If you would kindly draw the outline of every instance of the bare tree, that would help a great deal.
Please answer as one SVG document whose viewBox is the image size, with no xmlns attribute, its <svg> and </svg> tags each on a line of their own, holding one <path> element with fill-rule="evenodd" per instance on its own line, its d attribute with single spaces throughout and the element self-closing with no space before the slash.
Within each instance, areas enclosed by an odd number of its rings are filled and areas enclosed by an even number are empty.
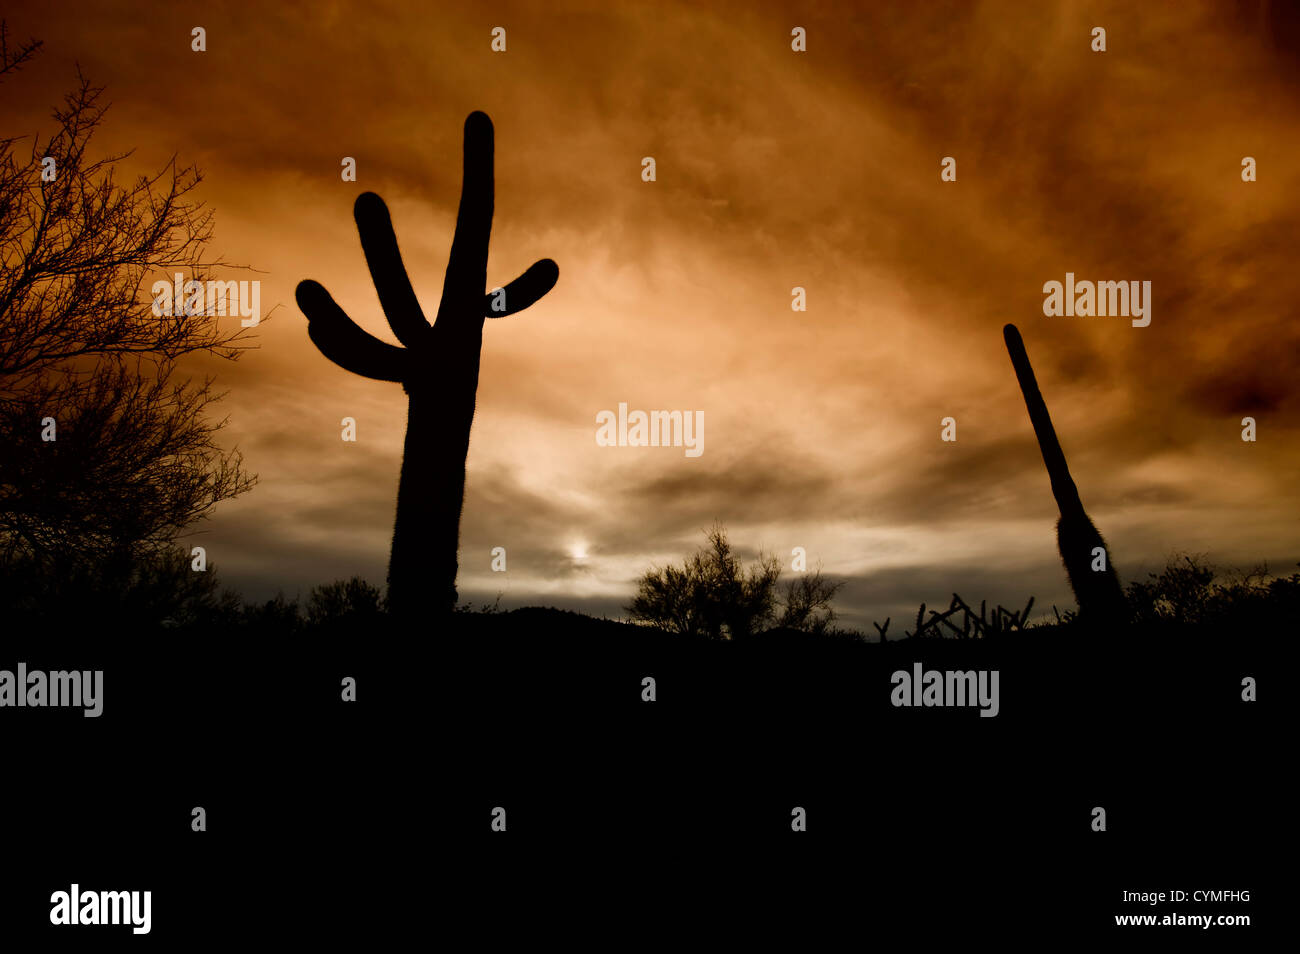
<svg viewBox="0 0 1300 954">
<path fill-rule="evenodd" d="M 33 39 L 20 43 L 15 47 L 11 47 L 7 23 L 0 20 L 0 78 L 19 69 L 28 61 L 33 58 L 43 45 L 43 42 Z"/>
<path fill-rule="evenodd" d="M 126 154 L 91 159 L 87 148 L 108 107 L 102 91 L 78 74 L 78 86 L 53 113 L 55 131 L 48 140 L 34 136 L 29 150 L 18 151 L 26 136 L 0 139 L 0 434 L 0 559 L 60 570 L 84 559 L 130 562 L 167 551 L 181 531 L 254 483 L 237 452 L 223 452 L 215 439 L 225 422 L 209 419 L 210 404 L 219 398 L 210 379 L 198 382 L 177 374 L 178 360 L 201 351 L 233 360 L 244 349 L 246 330 L 205 314 L 155 315 L 148 283 L 179 271 L 200 282 L 225 262 L 204 259 L 212 231 L 212 213 L 192 196 L 202 177 L 194 167 L 178 167 L 174 157 L 160 172 L 121 185 L 117 171 Z M 0 26 L 0 78 L 21 66 L 40 46 L 35 41 L 12 49 Z"/>
</svg>

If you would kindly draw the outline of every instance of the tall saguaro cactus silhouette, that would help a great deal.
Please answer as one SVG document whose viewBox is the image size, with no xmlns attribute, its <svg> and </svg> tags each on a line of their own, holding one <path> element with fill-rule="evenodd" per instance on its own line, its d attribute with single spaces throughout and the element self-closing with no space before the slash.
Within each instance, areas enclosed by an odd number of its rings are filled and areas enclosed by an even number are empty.
<svg viewBox="0 0 1300 954">
<path fill-rule="evenodd" d="M 1114 623 L 1123 620 L 1125 602 L 1117 575 L 1104 540 L 1084 509 L 1028 358 L 1021 336 L 1013 323 L 1004 326 L 1004 338 L 1027 408 L 1048 473 L 1060 514 L 1057 526 L 1058 547 L 1082 616 L 1095 622 Z M 1103 548 L 1106 568 L 1094 570 L 1096 548 Z"/>
<path fill-rule="evenodd" d="M 400 382 L 408 396 L 408 416 L 388 577 L 390 610 L 403 621 L 412 622 L 431 611 L 449 612 L 455 605 L 459 525 L 463 504 L 466 460 L 476 397 L 484 319 L 521 312 L 550 291 L 559 277 L 556 263 L 542 258 L 504 288 L 485 294 L 488 247 L 494 203 L 494 132 L 489 116 L 476 110 L 465 121 L 462 193 L 437 318 L 431 326 L 424 316 L 403 265 L 387 207 L 377 194 L 365 192 L 356 199 L 354 213 L 362 247 L 385 316 L 403 349 L 385 343 L 358 328 L 317 281 L 306 280 L 297 285 L 296 300 L 309 321 L 308 334 L 323 355 L 345 369 L 372 379 Z"/>
</svg>

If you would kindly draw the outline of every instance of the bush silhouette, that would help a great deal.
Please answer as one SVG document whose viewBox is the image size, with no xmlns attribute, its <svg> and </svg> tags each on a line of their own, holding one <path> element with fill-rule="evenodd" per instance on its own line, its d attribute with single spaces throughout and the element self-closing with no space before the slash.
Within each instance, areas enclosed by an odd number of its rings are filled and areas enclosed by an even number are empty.
<svg viewBox="0 0 1300 954">
<path fill-rule="evenodd" d="M 287 600 L 281 591 L 272 599 L 259 603 L 247 604 L 243 607 L 238 624 L 246 635 L 272 638 L 279 636 L 290 636 L 298 634 L 303 629 L 303 621 L 298 600 Z"/>
<path fill-rule="evenodd" d="M 1270 578 L 1266 567 L 1220 579 L 1216 569 L 1195 556 L 1187 555 L 1169 561 L 1161 573 L 1148 575 L 1149 582 L 1131 582 L 1125 591 L 1134 624 L 1150 628 L 1223 627 L 1239 630 L 1247 629 L 1279 635 L 1293 632 L 1300 621 L 1300 572 L 1285 578 Z"/>
<path fill-rule="evenodd" d="M 484 319 L 513 314 L 532 305 L 555 285 L 559 268 L 549 259 L 540 260 L 504 288 L 485 295 L 488 247 L 494 201 L 493 126 L 486 114 L 473 111 L 465 121 L 462 194 L 439 309 L 433 326 L 425 319 L 403 265 L 387 207 L 377 194 L 365 192 L 356 200 L 354 213 L 363 251 L 387 321 L 404 348 L 390 346 L 360 329 L 316 281 L 302 281 L 296 289 L 297 302 L 309 321 L 309 336 L 325 356 L 345 369 L 372 379 L 400 382 L 408 396 L 408 418 L 388 575 L 389 606 L 395 616 L 410 622 L 430 610 L 448 612 L 455 608 L 459 523 L 463 505 L 466 458 L 476 398 Z"/>
<path fill-rule="evenodd" d="M 782 612 L 777 621 L 777 628 L 790 629 L 819 636 L 833 634 L 834 630 L 831 625 L 837 616 L 829 603 L 844 583 L 826 581 L 819 570 L 801 576 L 789 581 L 785 589 Z"/>
<path fill-rule="evenodd" d="M 784 601 L 778 601 L 777 586 L 782 568 L 774 556 L 762 555 L 747 569 L 733 553 L 724 527 L 716 524 L 706 532 L 707 546 L 688 559 L 682 567 L 669 566 L 648 571 L 638 582 L 637 594 L 626 608 L 633 620 L 653 625 L 672 633 L 715 639 L 746 637 L 767 629 L 775 620 L 778 627 L 825 635 L 834 616 L 829 602 L 841 584 L 824 581 L 819 571 L 791 582 L 786 589 Z M 779 604 L 782 609 L 780 617 L 775 613 Z"/>
<path fill-rule="evenodd" d="M 306 611 L 307 622 L 313 625 L 331 624 L 344 621 L 361 623 L 378 618 L 384 610 L 385 603 L 383 595 L 379 589 L 361 578 L 355 576 L 348 580 L 341 580 L 313 588 L 309 595 Z"/>
<path fill-rule="evenodd" d="M 1125 601 L 1108 547 L 1084 509 L 1031 366 L 1019 332 L 1012 323 L 1004 326 L 1004 338 L 1027 408 L 1050 480 L 1052 490 L 1060 515 L 1057 525 L 1058 547 L 1083 620 L 1114 625 L 1126 619 Z M 1105 570 L 1093 570 L 1093 550 L 1102 547 L 1106 555 Z"/>
<path fill-rule="evenodd" d="M 222 588 L 214 564 L 201 573 L 193 570 L 189 553 L 181 547 L 168 547 L 136 554 L 130 560 L 93 560 L 76 557 L 57 563 L 16 554 L 0 557 L 0 595 L 8 620 L 37 622 L 45 626 L 57 623 L 69 630 L 109 622 L 113 627 L 135 632 L 235 620 L 240 612 L 238 594 Z"/>
</svg>

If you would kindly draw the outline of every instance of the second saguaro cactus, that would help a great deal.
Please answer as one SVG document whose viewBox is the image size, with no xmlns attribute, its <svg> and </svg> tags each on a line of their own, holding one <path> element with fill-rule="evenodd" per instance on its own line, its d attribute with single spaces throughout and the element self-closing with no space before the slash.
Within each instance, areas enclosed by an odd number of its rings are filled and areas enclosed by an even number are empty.
<svg viewBox="0 0 1300 954">
<path fill-rule="evenodd" d="M 1084 509 L 1019 333 L 1013 323 L 1004 326 L 1004 338 L 1050 479 L 1052 491 L 1060 513 L 1057 529 L 1058 547 L 1082 617 L 1093 622 L 1118 623 L 1124 618 L 1124 597 L 1105 542 Z M 1101 549 L 1105 560 L 1104 569 L 1095 569 L 1097 548 Z"/>
<path fill-rule="evenodd" d="M 345 369 L 369 378 L 400 382 L 408 396 L 408 416 L 388 577 L 390 612 L 405 621 L 417 621 L 431 611 L 448 612 L 455 606 L 459 524 L 463 505 L 466 459 L 476 399 L 484 319 L 511 315 L 530 306 L 551 290 L 558 278 L 558 266 L 548 258 L 539 261 L 505 287 L 485 293 L 489 239 L 494 205 L 494 130 L 488 115 L 475 111 L 465 121 L 463 180 L 457 222 L 436 321 L 431 325 L 424 316 L 403 265 L 387 207 L 377 194 L 366 192 L 356 199 L 354 214 L 363 250 L 386 319 L 403 348 L 388 345 L 357 327 L 319 283 L 307 279 L 297 286 L 296 300 L 309 321 L 308 335 L 324 355 Z"/>
</svg>

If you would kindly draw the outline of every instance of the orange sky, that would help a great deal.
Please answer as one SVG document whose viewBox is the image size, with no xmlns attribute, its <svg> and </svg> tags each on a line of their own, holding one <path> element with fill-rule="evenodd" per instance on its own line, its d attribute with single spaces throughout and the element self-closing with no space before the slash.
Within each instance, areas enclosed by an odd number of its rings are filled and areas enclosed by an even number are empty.
<svg viewBox="0 0 1300 954">
<path fill-rule="evenodd" d="M 1300 274 L 1292 262 L 1300 179 L 1295 26 L 1265 4 L 877 4 L 849 13 L 831 4 L 131 3 L 25 3 L 6 12 L 11 33 L 45 40 L 42 56 L 3 86 L 4 135 L 47 132 L 49 110 L 73 84 L 76 62 L 115 103 L 96 142 L 103 151 L 134 147 L 130 169 L 156 168 L 173 152 L 205 171 L 202 195 L 217 211 L 215 253 L 263 271 L 261 347 L 236 363 L 196 362 L 229 392 L 219 408 L 260 485 L 218 509 L 199 538 L 225 581 L 258 598 L 354 574 L 384 580 L 405 417 L 402 388 L 349 375 L 316 352 L 292 294 L 298 280 L 315 277 L 364 328 L 390 342 L 350 214 L 357 193 L 375 190 L 388 202 L 407 267 L 427 314 L 435 313 L 459 194 L 461 124 L 474 108 L 496 123 L 496 207 L 488 282 L 505 283 L 541 256 L 560 263 L 560 283 L 537 307 L 487 326 L 462 528 L 461 598 L 572 606 L 615 615 L 646 567 L 687 555 L 717 518 L 741 551 L 807 549 L 811 562 L 848 581 L 838 606 L 856 627 L 949 599 L 1073 605 L 1055 549 L 1055 505 L 1000 333 L 1005 321 L 1019 325 L 1082 495 L 1125 581 L 1140 578 L 1174 551 L 1205 552 L 1213 562 L 1288 571 L 1300 557 L 1297 434 Z M 1070 271 L 1080 279 L 1152 281 L 1153 322 L 1043 316 L 1043 284 Z M 618 407 L 704 411 L 705 450 L 597 447 L 596 414 Z M 508 573 L 488 570 L 494 546 L 507 547 Z M 940 182 L 940 157 L 957 158 L 957 182 Z M 790 51 L 791 27 L 807 28 L 808 52 Z M 340 181 L 341 157 L 357 158 L 358 182 Z M 357 418 L 359 442 L 340 441 L 342 417 Z M 1241 157 L 1257 158 L 1258 182 L 1241 182 Z M 1239 440 L 1244 415 L 1258 419 L 1258 442 Z M 191 27 L 207 29 L 207 53 L 190 51 Z M 790 311 L 793 286 L 807 288 L 808 312 Z M 657 158 L 657 182 L 640 180 L 642 156 Z M 492 27 L 507 28 L 507 52 L 490 51 Z M 940 441 L 942 417 L 957 419 L 958 441 Z M 1107 52 L 1090 50 L 1092 27 L 1107 28 Z"/>
</svg>

